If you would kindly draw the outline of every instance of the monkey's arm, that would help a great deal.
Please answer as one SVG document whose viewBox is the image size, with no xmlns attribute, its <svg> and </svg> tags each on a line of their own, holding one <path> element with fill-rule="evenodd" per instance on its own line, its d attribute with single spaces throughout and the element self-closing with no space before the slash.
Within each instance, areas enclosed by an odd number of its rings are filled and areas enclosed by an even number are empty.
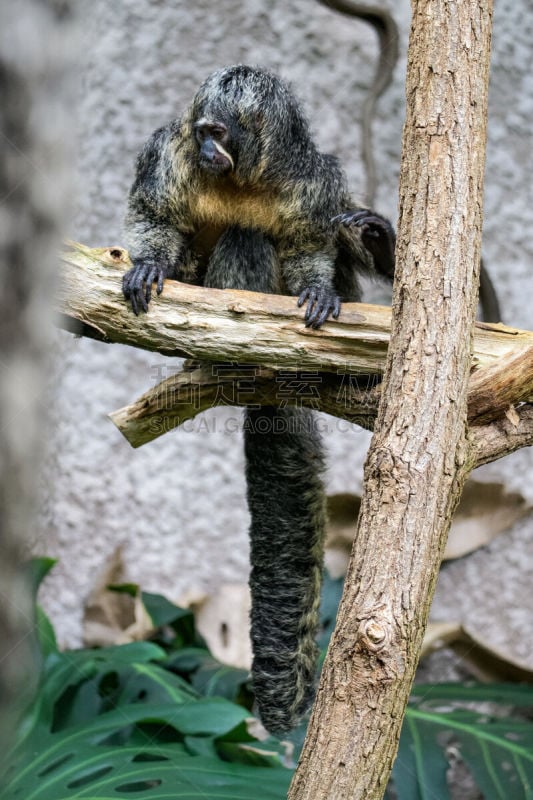
<svg viewBox="0 0 533 800">
<path fill-rule="evenodd" d="M 340 312 L 340 298 L 334 286 L 334 256 L 326 250 L 320 250 L 316 252 L 304 252 L 289 256 L 282 260 L 282 273 L 290 294 L 298 295 L 298 307 L 306 303 L 305 322 L 306 327 L 318 328 L 326 321 L 330 314 L 336 319 Z"/>
<path fill-rule="evenodd" d="M 138 314 L 141 308 L 146 312 L 151 298 L 152 284 L 157 282 L 157 295 L 162 292 L 164 281 L 166 277 L 178 277 L 177 268 L 183 250 L 184 242 L 183 237 L 175 227 L 149 214 L 144 216 L 131 209 L 126 220 L 126 241 L 133 266 L 123 277 L 123 291 L 125 298 L 131 302 L 134 313 Z"/>
<path fill-rule="evenodd" d="M 178 182 L 179 175 L 170 174 L 165 163 L 169 161 L 169 151 L 172 132 L 171 125 L 156 131 L 147 142 L 138 158 L 135 179 L 129 196 L 127 213 L 124 225 L 125 240 L 133 266 L 123 277 L 123 292 L 126 299 L 130 301 L 135 315 L 141 309 L 147 311 L 151 296 L 153 282 L 157 283 L 157 293 L 161 294 L 165 277 L 175 277 L 186 280 L 180 273 L 179 265 L 183 258 L 185 240 L 176 223 L 175 215 L 171 211 L 167 200 L 173 184 Z"/>
</svg>

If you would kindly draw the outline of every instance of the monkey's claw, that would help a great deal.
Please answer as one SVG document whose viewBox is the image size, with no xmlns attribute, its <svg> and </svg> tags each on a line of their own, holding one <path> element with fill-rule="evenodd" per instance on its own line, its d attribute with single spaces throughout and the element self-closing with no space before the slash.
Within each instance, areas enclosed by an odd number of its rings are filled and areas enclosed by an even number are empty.
<svg viewBox="0 0 533 800">
<path fill-rule="evenodd" d="M 147 312 L 151 296 L 153 283 L 157 281 L 157 294 L 161 294 L 166 274 L 164 268 L 151 262 L 147 262 L 141 261 L 134 265 L 123 277 L 122 287 L 124 296 L 126 300 L 130 301 L 134 313 L 138 316 L 140 308 Z"/>
<path fill-rule="evenodd" d="M 331 222 L 338 222 L 347 227 L 352 224 L 363 229 L 362 233 L 372 238 L 377 238 L 384 234 L 390 235 L 392 227 L 386 219 L 368 209 L 360 209 L 356 211 L 343 213 L 333 218 Z"/>
<path fill-rule="evenodd" d="M 333 217 L 331 221 L 334 223 L 339 223 L 347 227 L 353 223 L 362 224 L 360 220 L 362 220 L 366 215 L 370 213 L 367 209 L 361 209 L 361 210 L 350 212 L 345 212 Z"/>
<path fill-rule="evenodd" d="M 340 312 L 340 298 L 332 291 L 319 286 L 311 286 L 305 288 L 301 293 L 298 299 L 298 308 L 307 302 L 305 317 L 305 326 L 317 329 L 327 320 L 330 315 L 336 320 Z"/>
</svg>

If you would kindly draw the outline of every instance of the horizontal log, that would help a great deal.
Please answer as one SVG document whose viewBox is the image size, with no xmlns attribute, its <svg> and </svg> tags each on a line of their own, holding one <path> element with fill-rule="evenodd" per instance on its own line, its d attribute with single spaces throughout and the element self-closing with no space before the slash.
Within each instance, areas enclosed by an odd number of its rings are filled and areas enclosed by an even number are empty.
<svg viewBox="0 0 533 800">
<path fill-rule="evenodd" d="M 130 264 L 127 251 L 119 247 L 91 249 L 72 242 L 72 249 L 64 255 L 57 298 L 58 324 L 69 331 L 110 343 L 121 343 L 172 356 L 191 357 L 214 365 L 198 365 L 162 382 L 130 405 L 109 415 L 134 448 L 144 444 L 211 407 L 224 404 L 233 406 L 299 404 L 320 410 L 372 429 L 379 400 L 379 387 L 357 376 L 382 374 L 390 335 L 391 308 L 364 304 L 344 303 L 339 320 L 328 322 L 318 331 L 305 328 L 294 298 L 241 291 L 208 289 L 167 280 L 162 296 L 153 296 L 148 314 L 134 315 L 121 293 L 121 277 Z M 519 407 L 533 398 L 533 333 L 501 325 L 477 323 L 469 398 L 469 417 L 476 463 L 484 463 L 532 442 L 530 405 Z M 518 405 L 516 418 L 504 416 L 506 410 Z"/>
<path fill-rule="evenodd" d="M 193 357 L 202 360 L 259 365 L 275 369 L 316 370 L 335 374 L 345 372 L 365 374 L 383 372 L 390 333 L 391 310 L 387 307 L 349 303 L 343 305 L 339 319 L 328 322 L 319 330 L 304 328 L 302 310 L 296 307 L 295 298 L 241 291 L 208 289 L 167 280 L 162 295 L 153 297 L 148 313 L 135 316 L 122 297 L 121 277 L 130 264 L 127 251 L 119 247 L 91 249 L 72 242 L 72 249 L 64 255 L 57 297 L 58 325 L 76 333 L 110 343 L 121 343 L 173 356 Z M 477 323 L 473 368 L 479 369 L 533 345 L 533 333 L 504 326 Z"/>
<path fill-rule="evenodd" d="M 250 368 L 234 365 L 203 365 L 193 366 L 168 378 L 149 390 L 134 402 L 110 414 L 111 419 L 133 448 L 140 447 L 192 419 L 202 412 L 219 405 L 235 407 L 290 404 L 321 411 L 356 424 L 369 430 L 373 429 L 380 397 L 380 385 L 373 385 L 372 375 L 368 383 L 355 375 L 336 376 L 316 373 L 311 376 L 305 373 L 278 372 L 265 368 Z M 491 462 L 533 443 L 533 404 L 522 404 L 510 414 L 488 424 L 474 425 L 470 431 L 472 459 L 475 466 Z"/>
</svg>

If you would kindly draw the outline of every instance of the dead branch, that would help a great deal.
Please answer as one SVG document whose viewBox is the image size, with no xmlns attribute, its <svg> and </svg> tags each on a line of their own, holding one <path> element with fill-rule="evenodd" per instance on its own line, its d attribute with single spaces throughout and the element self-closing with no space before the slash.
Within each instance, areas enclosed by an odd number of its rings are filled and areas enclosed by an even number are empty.
<svg viewBox="0 0 533 800">
<path fill-rule="evenodd" d="M 65 256 L 58 299 L 59 324 L 70 331 L 102 341 L 127 344 L 173 356 L 192 356 L 213 362 L 173 375 L 129 405 L 109 415 L 134 448 L 143 445 L 217 404 L 235 406 L 301 404 L 373 430 L 381 390 L 369 376 L 382 374 L 390 333 L 390 308 L 360 304 L 344 304 L 340 320 L 326 324 L 319 332 L 306 329 L 293 298 L 238 291 L 222 291 L 168 281 L 162 296 L 153 300 L 148 314 L 135 317 L 121 295 L 121 276 L 130 263 L 126 251 L 118 247 L 91 249 L 76 244 Z M 533 398 L 533 333 L 500 325 L 477 323 L 468 409 L 475 464 L 485 463 L 532 443 L 529 417 L 523 410 L 519 412 L 520 424 L 515 427 L 504 415 L 508 409 Z"/>
<path fill-rule="evenodd" d="M 238 407 L 297 405 L 324 412 L 372 430 L 380 396 L 378 376 L 368 376 L 368 383 L 361 376 L 345 374 L 340 376 L 315 372 L 274 371 L 268 368 L 231 365 L 204 364 L 171 376 L 148 391 L 131 404 L 110 414 L 110 418 L 133 447 L 142 446 L 184 423 L 204 411 L 219 405 Z"/>
<path fill-rule="evenodd" d="M 470 433 L 471 456 L 472 462 L 476 467 L 499 459 L 521 448 L 533 445 L 533 405 L 528 403 L 520 406 L 500 419 L 489 424 L 472 427 Z"/>
<path fill-rule="evenodd" d="M 162 296 L 153 297 L 149 312 L 136 317 L 123 299 L 121 288 L 122 273 L 131 265 L 126 251 L 119 247 L 89 249 L 73 242 L 73 249 L 64 255 L 57 301 L 58 324 L 67 330 L 105 342 L 125 344 L 171 356 L 181 356 L 221 363 L 252 364 L 278 370 L 310 370 L 335 374 L 383 374 L 390 333 L 391 311 L 389 307 L 349 303 L 344 304 L 339 319 L 327 323 L 319 330 L 306 329 L 303 324 L 303 311 L 297 308 L 295 298 L 242 291 L 209 289 L 167 280 Z M 473 366 L 477 371 L 499 360 L 503 365 L 507 359 L 533 345 L 533 333 L 501 325 L 477 323 L 475 334 Z"/>
</svg>

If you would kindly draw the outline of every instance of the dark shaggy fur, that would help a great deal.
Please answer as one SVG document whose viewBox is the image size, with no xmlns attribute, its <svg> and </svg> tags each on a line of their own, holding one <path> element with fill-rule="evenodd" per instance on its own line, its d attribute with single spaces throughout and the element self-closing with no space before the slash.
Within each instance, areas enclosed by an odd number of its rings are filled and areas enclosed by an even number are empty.
<svg viewBox="0 0 533 800">
<path fill-rule="evenodd" d="M 183 116 L 155 132 L 140 155 L 126 218 L 127 243 L 134 266 L 124 277 L 124 293 L 136 313 L 148 308 L 154 281 L 159 293 L 167 277 L 208 286 L 297 295 L 306 307 L 306 325 L 317 328 L 331 315 L 338 316 L 341 300 L 360 300 L 357 275 L 374 270 L 390 276 L 394 232 L 386 220 L 364 209 L 348 213 L 354 205 L 347 192 L 343 174 L 336 159 L 317 150 L 298 102 L 282 81 L 267 70 L 240 65 L 219 70 L 207 78 Z M 246 471 L 251 518 L 253 681 L 262 720 L 269 730 L 279 732 L 291 728 L 311 702 L 316 664 L 316 632 L 325 523 L 322 452 L 311 413 L 302 409 L 248 409 L 245 422 Z"/>
</svg>

